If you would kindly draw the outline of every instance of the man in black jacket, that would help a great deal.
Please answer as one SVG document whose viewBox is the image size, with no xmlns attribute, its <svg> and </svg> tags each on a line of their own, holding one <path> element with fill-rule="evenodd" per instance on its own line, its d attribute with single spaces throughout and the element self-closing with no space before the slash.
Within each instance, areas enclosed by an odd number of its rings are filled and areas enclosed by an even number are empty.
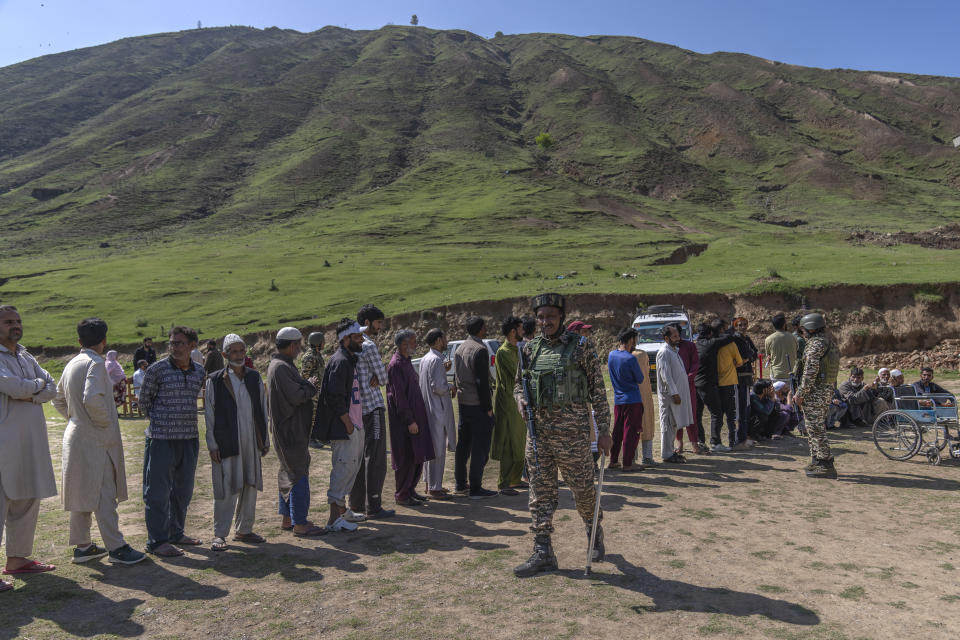
<svg viewBox="0 0 960 640">
<path fill-rule="evenodd" d="M 734 341 L 733 335 L 727 335 L 717 336 L 711 324 L 702 323 L 698 328 L 698 335 L 696 344 L 699 360 L 699 368 L 695 380 L 697 394 L 701 402 L 705 405 L 712 416 L 720 415 L 722 411 L 719 389 L 717 362 L 717 354 L 720 348 Z"/>
<path fill-rule="evenodd" d="M 483 339 L 486 335 L 485 321 L 476 315 L 468 320 L 466 327 L 469 337 L 457 349 L 454 356 L 455 381 L 458 391 L 460 421 L 455 456 L 455 472 L 456 494 L 465 495 L 468 489 L 467 461 L 470 460 L 469 479 L 469 495 L 472 500 L 497 495 L 497 492 L 482 488 L 483 471 L 488 459 L 491 444 L 493 425 L 493 411 L 490 372 L 490 356 Z"/>
<path fill-rule="evenodd" d="M 315 420 L 314 431 L 320 440 L 331 443 L 332 459 L 328 497 L 330 512 L 327 528 L 334 531 L 352 531 L 357 529 L 355 522 L 363 520 L 361 516 L 348 511 L 345 500 L 353 486 L 359 469 L 364 447 L 363 418 L 359 383 L 356 366 L 363 342 L 362 329 L 356 322 L 347 317 L 338 322 L 337 333 L 340 347 L 331 358 L 324 371 Z"/>
<path fill-rule="evenodd" d="M 737 369 L 738 378 L 737 387 L 738 427 L 737 443 L 745 443 L 749 440 L 748 429 L 752 408 L 750 398 L 750 391 L 754 383 L 754 365 L 758 356 L 758 351 L 753 341 L 746 332 L 748 328 L 748 321 L 743 317 L 736 317 L 733 322 L 733 336 L 743 362 Z"/>
<path fill-rule="evenodd" d="M 133 359 L 135 363 L 144 360 L 150 365 L 156 362 L 156 353 L 153 347 L 152 338 L 143 338 L 143 344 L 135 352 Z"/>
</svg>

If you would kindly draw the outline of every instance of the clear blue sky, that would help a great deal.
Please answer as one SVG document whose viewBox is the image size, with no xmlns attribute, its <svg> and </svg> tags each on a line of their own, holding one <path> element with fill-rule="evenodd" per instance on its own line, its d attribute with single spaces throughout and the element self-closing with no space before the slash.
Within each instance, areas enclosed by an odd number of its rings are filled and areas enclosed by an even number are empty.
<svg viewBox="0 0 960 640">
<path fill-rule="evenodd" d="M 306 33 L 330 24 L 355 29 L 375 29 L 389 23 L 406 25 L 414 12 L 420 17 L 420 25 L 440 29 L 460 28 L 489 38 L 498 30 L 508 33 L 549 32 L 583 35 L 632 35 L 701 52 L 734 51 L 801 65 L 960 76 L 960 3 L 955 0 L 665 0 L 555 0 L 549 1 L 383 0 L 335 2 L 309 0 L 0 0 L 0 66 L 55 52 L 106 43 L 124 37 L 195 28 L 199 19 L 205 27 L 231 25 L 292 28 Z"/>
</svg>

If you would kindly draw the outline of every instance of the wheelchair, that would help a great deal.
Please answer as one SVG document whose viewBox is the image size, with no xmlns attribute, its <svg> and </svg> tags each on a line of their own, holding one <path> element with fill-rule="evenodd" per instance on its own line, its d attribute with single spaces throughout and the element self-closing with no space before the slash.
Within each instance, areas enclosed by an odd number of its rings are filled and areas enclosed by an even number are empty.
<svg viewBox="0 0 960 640">
<path fill-rule="evenodd" d="M 893 409 L 881 413 L 874 422 L 872 433 L 875 446 L 887 458 L 900 461 L 909 459 L 921 452 L 931 464 L 939 464 L 944 454 L 960 460 L 960 441 L 951 435 L 951 429 L 958 432 L 958 414 L 956 398 L 950 394 L 931 394 L 917 395 L 912 387 L 904 386 L 895 390 L 903 395 L 895 395 Z M 942 453 L 949 446 L 947 453 Z"/>
</svg>

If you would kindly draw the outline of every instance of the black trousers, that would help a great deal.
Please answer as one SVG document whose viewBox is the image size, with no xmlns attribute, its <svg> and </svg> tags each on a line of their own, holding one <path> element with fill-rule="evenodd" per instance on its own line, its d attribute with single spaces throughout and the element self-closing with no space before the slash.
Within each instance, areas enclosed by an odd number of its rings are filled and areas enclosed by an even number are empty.
<svg viewBox="0 0 960 640">
<path fill-rule="evenodd" d="M 705 444 L 705 433 L 703 425 L 703 414 L 705 405 L 698 387 L 696 390 L 695 398 L 690 399 L 695 402 L 696 408 L 695 414 L 698 436 L 698 440 L 701 445 Z"/>
<path fill-rule="evenodd" d="M 363 416 L 364 436 L 364 454 L 353 486 L 349 495 L 349 505 L 351 510 L 358 513 L 376 513 L 382 509 L 382 494 L 387 468 L 387 427 L 383 408 L 378 408 Z M 378 425 L 379 438 L 375 438 L 375 429 Z"/>
<path fill-rule="evenodd" d="M 463 490 L 468 484 L 467 464 L 469 459 L 469 487 L 472 492 L 481 489 L 484 469 L 488 460 L 492 437 L 493 425 L 493 419 L 481 406 L 465 405 L 460 404 L 459 410 L 460 421 L 458 427 L 458 439 L 455 454 L 455 464 L 454 473 L 457 490 Z"/>
<path fill-rule="evenodd" d="M 717 399 L 716 410 L 711 410 L 711 445 L 721 444 L 721 433 L 724 415 L 726 416 L 728 432 L 728 440 L 731 447 L 736 444 L 737 422 L 737 384 L 717 387 Z"/>
<path fill-rule="evenodd" d="M 746 377 L 740 377 L 737 387 L 736 399 L 737 409 L 737 443 L 742 442 L 748 439 L 748 428 L 751 412 L 750 399 L 750 389 L 751 387 L 750 378 Z"/>
<path fill-rule="evenodd" d="M 711 427 L 713 422 L 714 416 L 720 414 L 721 410 L 718 388 L 715 384 L 709 384 L 696 387 L 698 403 L 698 437 L 705 437 L 702 421 L 703 408 L 706 407 L 711 417 Z M 711 431 L 711 443 L 716 444 L 713 439 Z"/>
</svg>

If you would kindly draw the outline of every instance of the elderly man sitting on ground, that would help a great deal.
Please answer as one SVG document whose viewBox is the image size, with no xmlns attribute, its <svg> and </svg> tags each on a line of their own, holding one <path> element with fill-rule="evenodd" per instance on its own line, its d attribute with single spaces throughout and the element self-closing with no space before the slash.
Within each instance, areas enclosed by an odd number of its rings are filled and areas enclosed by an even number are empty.
<svg viewBox="0 0 960 640">
<path fill-rule="evenodd" d="M 847 412 L 841 419 L 841 427 L 857 426 L 870 427 L 877 416 L 890 408 L 893 398 L 889 387 L 881 386 L 879 377 L 868 385 L 863 383 L 863 370 L 856 366 L 851 368 L 849 379 L 837 387 L 839 394 L 847 404 Z"/>
</svg>

